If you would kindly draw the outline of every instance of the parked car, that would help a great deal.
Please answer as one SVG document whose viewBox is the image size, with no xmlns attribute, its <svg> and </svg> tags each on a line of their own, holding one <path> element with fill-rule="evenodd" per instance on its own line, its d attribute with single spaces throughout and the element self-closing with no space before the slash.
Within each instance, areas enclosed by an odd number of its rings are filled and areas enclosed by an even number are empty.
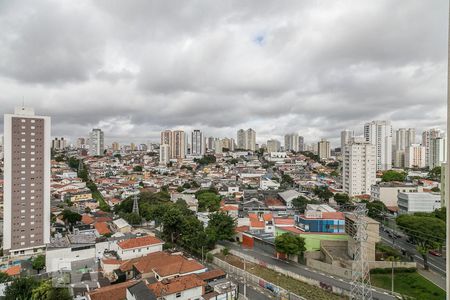
<svg viewBox="0 0 450 300">
<path fill-rule="evenodd" d="M 441 253 L 436 250 L 430 250 L 429 253 L 430 254 L 434 256 L 441 257 L 442 255 Z"/>
</svg>

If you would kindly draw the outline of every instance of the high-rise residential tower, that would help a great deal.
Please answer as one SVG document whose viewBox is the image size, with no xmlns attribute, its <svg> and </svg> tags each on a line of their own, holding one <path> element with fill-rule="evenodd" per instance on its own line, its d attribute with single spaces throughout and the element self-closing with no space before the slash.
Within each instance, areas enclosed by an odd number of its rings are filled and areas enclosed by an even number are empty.
<svg viewBox="0 0 450 300">
<path fill-rule="evenodd" d="M 320 159 L 327 159 L 331 157 L 331 153 L 330 142 L 325 139 L 322 139 L 322 140 L 318 142 L 318 154 Z"/>
<path fill-rule="evenodd" d="M 376 183 L 376 146 L 368 142 L 363 138 L 355 137 L 344 147 L 343 154 L 343 188 L 344 192 L 351 196 L 365 194 L 370 194 L 371 186 Z"/>
<path fill-rule="evenodd" d="M 343 154 L 343 150 L 345 146 L 346 145 L 351 141 L 354 136 L 354 131 L 349 130 L 345 129 L 346 130 L 341 131 L 341 151 Z"/>
<path fill-rule="evenodd" d="M 365 124 L 364 129 L 364 134 L 365 140 L 376 146 L 377 170 L 388 170 L 392 168 L 392 127 L 390 121 L 374 121 Z"/>
<path fill-rule="evenodd" d="M 181 130 L 174 130 L 176 131 L 172 131 L 171 145 L 171 158 L 180 159 L 184 159 L 186 155 L 186 141 L 185 132 Z"/>
<path fill-rule="evenodd" d="M 432 165 L 434 165 L 436 161 L 433 164 L 433 157 L 436 157 L 436 151 L 438 151 L 435 146 L 437 145 L 440 146 L 440 141 L 434 142 L 434 145 L 432 141 L 438 138 L 440 138 L 444 137 L 444 133 L 439 129 L 435 128 L 431 128 L 433 129 L 425 130 L 422 134 L 422 144 L 425 148 L 426 154 L 425 161 L 426 159 L 426 166 L 432 168 Z"/>
<path fill-rule="evenodd" d="M 401 128 L 395 131 L 395 143 L 393 146 L 393 162 L 395 167 L 401 168 L 405 167 L 405 157 L 407 149 L 412 145 L 415 144 L 416 132 L 414 128 Z"/>
<path fill-rule="evenodd" d="M 50 184 L 51 130 L 50 117 L 36 116 L 32 108 L 17 107 L 14 114 L 5 114 L 4 119 L 4 202 L 3 249 L 11 255 L 31 254 L 40 249 L 44 249 L 46 244 L 50 242 Z"/>
<path fill-rule="evenodd" d="M 92 156 L 102 156 L 104 153 L 105 148 L 104 147 L 104 134 L 102 130 L 100 129 L 94 129 L 90 132 L 89 137 L 89 142 L 90 140 L 89 147 L 89 155 Z"/>
<path fill-rule="evenodd" d="M 284 145 L 285 151 L 293 151 L 297 152 L 300 151 L 300 145 L 299 147 L 300 138 L 298 134 L 294 133 L 293 134 L 289 134 L 285 135 L 284 140 Z"/>
<path fill-rule="evenodd" d="M 162 144 L 160 145 L 159 154 L 160 154 L 159 161 L 160 165 L 167 165 L 168 162 L 169 164 L 170 156 L 170 146 L 167 144 Z"/>
<path fill-rule="evenodd" d="M 191 150 L 190 154 L 195 156 L 199 156 L 204 155 L 205 151 L 205 144 L 203 136 L 203 133 L 199 130 L 194 130 L 191 134 Z"/>
<path fill-rule="evenodd" d="M 237 131 L 237 148 L 242 149 L 253 151 L 255 151 L 256 147 L 256 131 L 250 128 L 246 130 L 242 129 L 241 129 Z"/>
<path fill-rule="evenodd" d="M 406 148 L 405 152 L 404 167 L 409 168 L 424 168 L 425 166 L 425 147 L 419 144 L 412 144 Z"/>
<path fill-rule="evenodd" d="M 273 139 L 267 141 L 267 152 L 271 153 L 272 152 L 279 152 L 281 147 L 281 143 L 277 140 Z"/>
</svg>

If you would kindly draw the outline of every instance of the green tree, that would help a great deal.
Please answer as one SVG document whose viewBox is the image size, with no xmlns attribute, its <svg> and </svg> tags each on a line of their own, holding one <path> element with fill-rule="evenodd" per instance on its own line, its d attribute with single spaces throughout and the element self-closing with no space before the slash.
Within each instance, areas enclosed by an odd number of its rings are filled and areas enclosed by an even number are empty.
<svg viewBox="0 0 450 300">
<path fill-rule="evenodd" d="M 439 187 L 434 187 L 430 190 L 433 192 L 440 192 L 441 191 Z"/>
<path fill-rule="evenodd" d="M 72 226 L 77 222 L 81 221 L 82 217 L 81 215 L 68 209 L 64 209 L 62 213 L 63 219 L 64 221 Z"/>
<path fill-rule="evenodd" d="M 137 165 L 133 167 L 133 171 L 136 172 L 142 172 L 143 171 L 143 167 L 139 165 Z"/>
<path fill-rule="evenodd" d="M 349 194 L 343 193 L 336 193 L 334 196 L 334 200 L 338 203 L 336 204 L 343 205 L 348 204 L 350 203 L 350 199 L 348 195 Z"/>
<path fill-rule="evenodd" d="M 164 236 L 169 239 L 173 243 L 175 243 L 178 237 L 181 232 L 182 224 L 184 217 L 180 208 L 173 205 L 170 205 L 162 217 L 163 231 Z"/>
<path fill-rule="evenodd" d="M 303 255 L 305 249 L 306 251 L 304 238 L 295 235 L 291 233 L 283 233 L 283 234 L 276 237 L 275 240 L 275 245 L 276 251 L 280 253 L 284 253 L 290 255 Z"/>
<path fill-rule="evenodd" d="M 32 293 L 31 300 L 69 300 L 73 299 L 70 294 L 67 288 L 57 288 L 52 286 L 52 284 L 51 280 L 47 280 L 40 282 L 40 283 L 37 287 L 32 290 Z"/>
<path fill-rule="evenodd" d="M 198 210 L 202 212 L 205 211 L 213 212 L 218 210 L 220 208 L 220 204 L 221 198 L 213 192 L 208 191 L 206 192 L 197 193 L 198 206 Z"/>
<path fill-rule="evenodd" d="M 38 282 L 34 279 L 30 277 L 20 277 L 15 279 L 14 279 L 10 285 L 6 287 L 5 292 L 5 300 L 27 300 L 32 299 L 32 290 L 38 286 Z"/>
<path fill-rule="evenodd" d="M 389 171 L 385 171 L 382 176 L 382 181 L 386 182 L 397 181 L 403 182 L 406 178 L 406 173 L 404 172 L 400 172 L 392 170 L 387 170 Z"/>
<path fill-rule="evenodd" d="M 205 247 L 205 250 L 211 248 L 213 240 L 212 242 L 206 233 L 202 222 L 197 219 L 194 215 L 190 215 L 185 217 L 181 228 L 181 235 L 180 244 L 186 249 L 195 254 L 201 254 L 202 250 L 202 247 Z"/>
<path fill-rule="evenodd" d="M 430 170 L 428 174 L 428 178 L 432 180 L 439 181 L 441 180 L 441 168 L 442 167 L 438 166 Z"/>
<path fill-rule="evenodd" d="M 378 220 L 382 220 L 384 216 L 388 211 L 386 205 L 382 202 L 377 200 L 370 202 L 366 200 L 360 202 L 367 204 L 366 205 L 367 210 L 368 208 L 368 216 L 371 218 Z"/>
<path fill-rule="evenodd" d="M 138 214 L 134 213 L 127 213 L 123 215 L 123 217 L 129 224 L 133 225 L 137 225 L 141 224 L 141 218 Z"/>
<path fill-rule="evenodd" d="M 287 174 L 283 174 L 281 178 L 281 184 L 283 185 L 292 186 L 294 182 L 291 176 Z"/>
<path fill-rule="evenodd" d="M 425 270 L 429 270 L 428 261 L 428 255 L 429 250 L 439 247 L 445 241 L 446 235 L 446 224 L 443 220 L 433 217 L 413 215 L 401 215 L 395 219 L 397 224 L 416 244 L 418 252 L 422 255 Z"/>
<path fill-rule="evenodd" d="M 317 187 L 314 191 L 314 192 L 318 197 L 324 201 L 328 201 L 332 196 L 333 198 L 333 193 L 326 187 Z"/>
<path fill-rule="evenodd" d="M 12 280 L 12 276 L 11 278 L 7 273 L 3 272 L 0 272 L 0 283 L 3 283 L 8 282 Z"/>
<path fill-rule="evenodd" d="M 230 240 L 235 234 L 236 221 L 230 216 L 222 212 L 217 212 L 210 215 L 206 231 L 211 240 L 215 242 L 222 240 Z"/>
<path fill-rule="evenodd" d="M 45 256 L 43 255 L 39 255 L 33 259 L 32 262 L 32 268 L 36 270 L 37 270 L 38 274 L 43 268 L 44 270 L 45 264 Z"/>
<path fill-rule="evenodd" d="M 306 208 L 307 204 L 317 204 L 318 202 L 313 200 L 309 200 L 305 197 L 304 196 L 300 196 L 292 200 L 292 203 L 295 208 L 301 213 L 305 213 L 304 212 Z"/>
</svg>

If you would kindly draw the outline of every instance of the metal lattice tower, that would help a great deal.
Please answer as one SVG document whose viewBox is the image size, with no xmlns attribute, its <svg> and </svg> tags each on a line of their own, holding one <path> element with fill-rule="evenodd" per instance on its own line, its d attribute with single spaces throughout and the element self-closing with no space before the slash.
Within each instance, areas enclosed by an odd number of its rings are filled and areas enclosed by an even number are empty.
<svg viewBox="0 0 450 300">
<path fill-rule="evenodd" d="M 132 213 L 136 213 L 135 214 L 139 215 L 138 197 L 137 193 L 135 196 L 134 194 L 133 200 L 133 204 Z"/>
<path fill-rule="evenodd" d="M 370 272 L 365 246 L 368 237 L 367 232 L 367 226 L 368 226 L 366 218 L 367 211 L 365 203 L 358 203 L 354 211 L 355 221 L 354 225 L 355 233 L 353 237 L 356 242 L 355 256 L 352 268 L 351 294 L 350 299 L 355 300 L 372 300 L 372 292 L 370 280 Z"/>
</svg>

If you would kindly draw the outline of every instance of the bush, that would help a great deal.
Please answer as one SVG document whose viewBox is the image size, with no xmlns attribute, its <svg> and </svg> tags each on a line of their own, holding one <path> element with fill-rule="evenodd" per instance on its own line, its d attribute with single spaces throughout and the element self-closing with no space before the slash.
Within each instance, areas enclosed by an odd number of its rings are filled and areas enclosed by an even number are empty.
<svg viewBox="0 0 450 300">
<path fill-rule="evenodd" d="M 229 253 L 229 248 L 226 247 L 222 249 L 221 252 L 224 256 L 228 255 Z"/>
<path fill-rule="evenodd" d="M 370 271 L 371 274 L 391 274 L 392 270 L 391 268 L 375 268 Z M 418 270 L 415 268 L 395 268 L 395 273 L 414 273 Z M 394 265 L 395 267 L 395 262 Z"/>
<path fill-rule="evenodd" d="M 211 253 L 207 253 L 206 256 L 206 260 L 208 263 L 212 263 L 213 261 L 213 255 Z"/>
</svg>

